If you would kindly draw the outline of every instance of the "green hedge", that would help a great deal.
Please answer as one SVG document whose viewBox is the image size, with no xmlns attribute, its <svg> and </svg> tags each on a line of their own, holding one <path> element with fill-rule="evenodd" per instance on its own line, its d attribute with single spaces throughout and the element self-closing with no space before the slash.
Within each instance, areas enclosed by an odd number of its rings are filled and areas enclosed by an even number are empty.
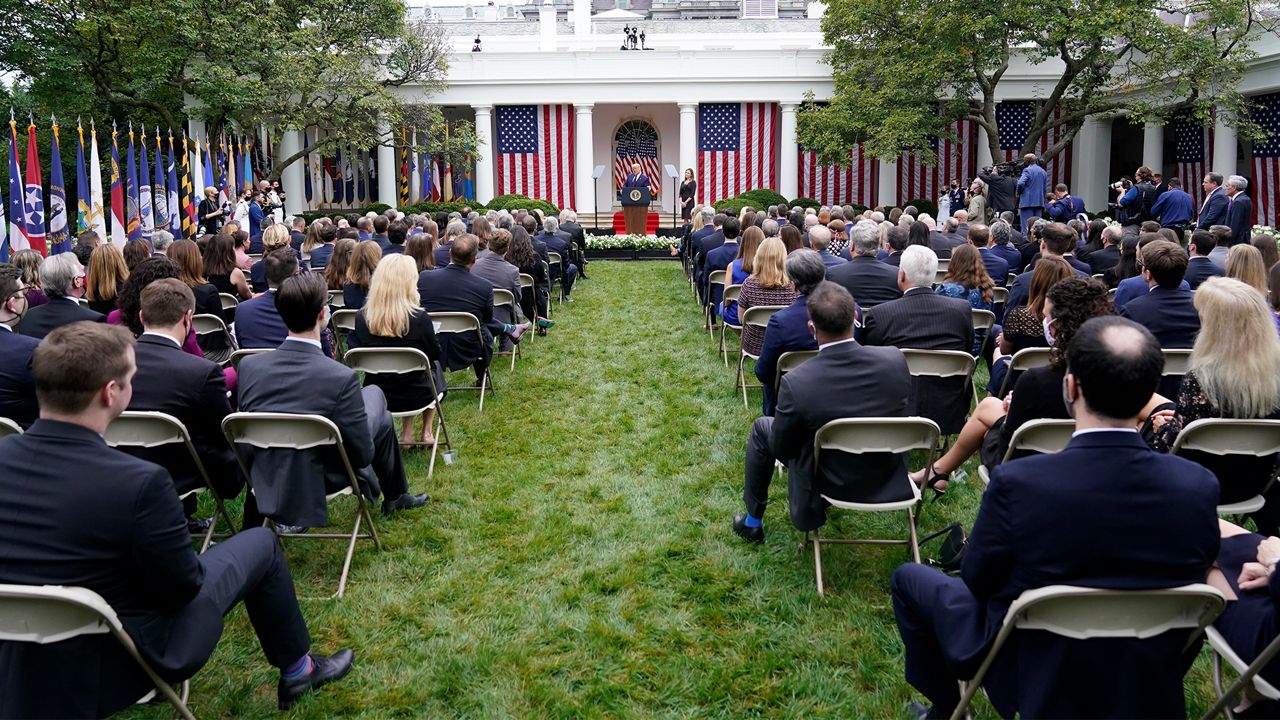
<svg viewBox="0 0 1280 720">
<path fill-rule="evenodd" d="M 917 198 L 902 204 L 901 207 L 912 206 L 916 207 L 922 215 L 927 213 L 931 217 L 937 220 L 938 216 L 938 206 L 932 201 L 922 198 Z"/>
<path fill-rule="evenodd" d="M 787 203 L 788 207 L 793 209 L 798 207 L 805 208 L 810 208 L 817 209 L 821 207 L 821 203 L 815 199 L 800 197 L 802 198 L 797 198 Z"/>
<path fill-rule="evenodd" d="M 496 197 L 488 203 L 484 204 L 468 201 L 432 202 L 420 202 L 398 208 L 406 214 L 420 214 L 432 216 L 440 212 L 459 212 L 468 207 L 480 213 L 490 209 L 497 210 L 501 209 L 514 210 L 518 209 L 537 210 L 545 216 L 559 213 L 559 208 L 546 201 L 533 199 L 521 194 L 511 194 Z M 391 207 L 381 202 L 359 209 L 336 209 L 329 211 L 313 211 L 299 214 L 309 223 L 320 217 L 329 217 L 352 214 L 363 215 L 370 211 L 380 213 Z"/>
</svg>

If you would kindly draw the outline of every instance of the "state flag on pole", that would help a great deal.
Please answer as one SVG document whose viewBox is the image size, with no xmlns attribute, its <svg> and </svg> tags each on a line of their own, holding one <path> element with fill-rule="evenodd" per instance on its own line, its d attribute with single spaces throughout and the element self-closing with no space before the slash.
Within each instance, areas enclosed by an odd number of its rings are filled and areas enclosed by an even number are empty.
<svg viewBox="0 0 1280 720">
<path fill-rule="evenodd" d="M 66 193 L 63 177 L 59 143 L 59 130 L 56 119 L 52 119 L 51 167 L 48 239 L 51 255 L 71 251 L 71 241 L 68 226 L 68 217 Z"/>
<path fill-rule="evenodd" d="M 129 144 L 127 152 L 126 203 L 126 232 L 128 240 L 138 239 L 142 238 L 142 231 L 140 209 L 140 198 L 134 140 L 134 133 L 130 122 L 128 134 L 129 138 Z"/>
<path fill-rule="evenodd" d="M 178 238 L 182 238 L 182 214 L 177 167 L 175 163 L 175 155 L 174 140 L 170 129 L 168 135 L 169 149 L 167 175 L 168 203 L 170 219 L 170 229 L 173 235 Z"/>
<path fill-rule="evenodd" d="M 152 194 L 154 217 L 154 230 L 166 230 L 169 224 L 169 215 L 167 189 L 165 183 L 166 179 L 162 141 L 157 124 L 156 131 L 156 144 Z"/>
<path fill-rule="evenodd" d="M 96 127 L 91 118 L 90 151 L 89 163 L 86 169 L 89 180 L 89 214 L 86 219 L 87 227 L 98 234 L 100 241 L 105 242 L 109 239 L 107 229 L 107 216 L 103 193 L 101 165 L 96 136 Z"/>
<path fill-rule="evenodd" d="M 121 171 L 119 156 L 118 132 L 113 125 L 111 152 L 111 170 L 110 199 L 112 220 L 111 235 L 111 242 L 122 250 L 128 239 L 127 235 L 126 220 L 127 216 L 124 181 Z"/>
<path fill-rule="evenodd" d="M 211 180 L 212 164 L 205 164 L 205 156 L 211 160 L 211 146 L 206 145 L 205 155 L 201 155 L 199 139 L 193 139 L 194 153 L 189 153 L 187 149 L 187 141 L 184 133 L 184 151 L 183 164 L 184 182 L 190 183 L 192 187 L 183 184 L 184 199 L 183 197 L 184 209 L 189 205 L 191 239 L 198 233 L 200 221 L 198 208 L 205 195 L 204 188 L 216 187 Z M 196 179 L 204 183 L 197 191 L 195 186 Z M 194 169 L 190 165 L 190 157 L 194 157 Z M 188 229 L 184 224 L 184 236 Z"/>
<path fill-rule="evenodd" d="M 19 166 L 16 123 L 11 114 L 10 126 L 9 163 L 9 206 L 8 219 L 9 223 L 8 240 L 9 248 L 14 252 L 28 248 L 25 214 L 24 193 Z"/>
<path fill-rule="evenodd" d="M 148 177 L 150 170 L 147 149 L 147 138 L 144 126 L 140 135 L 139 152 L 139 183 L 138 187 L 139 201 L 140 229 L 142 239 L 150 242 L 155 225 L 152 185 Z"/>
<path fill-rule="evenodd" d="M 90 229 L 88 218 L 90 213 L 91 191 L 89 187 L 87 178 L 84 136 L 82 127 L 78 121 L 77 128 L 78 141 L 77 146 L 77 179 L 76 190 L 77 204 L 76 233 L 78 234 Z"/>
<path fill-rule="evenodd" d="M 28 246 L 38 251 L 47 257 L 45 208 L 43 201 L 43 181 L 39 159 L 35 125 L 32 121 L 28 128 L 28 148 L 26 162 L 26 192 L 24 204 Z"/>
<path fill-rule="evenodd" d="M 183 209 L 182 216 L 182 237 L 189 239 L 195 236 L 197 222 L 190 164 L 190 154 L 188 146 L 188 140 L 184 130 L 183 134 L 181 158 L 182 167 L 180 177 L 181 196 L 180 201 Z M 199 163 L 199 144 L 197 140 L 195 157 Z"/>
</svg>

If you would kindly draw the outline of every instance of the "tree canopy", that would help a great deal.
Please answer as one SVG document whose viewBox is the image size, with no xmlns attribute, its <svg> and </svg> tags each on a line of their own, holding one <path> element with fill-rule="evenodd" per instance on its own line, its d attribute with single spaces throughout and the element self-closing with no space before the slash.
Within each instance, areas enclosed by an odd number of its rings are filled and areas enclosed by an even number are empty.
<svg viewBox="0 0 1280 720">
<path fill-rule="evenodd" d="M 824 161 L 849 164 L 849 149 L 860 142 L 876 157 L 891 158 L 908 149 L 928 155 L 931 137 L 946 137 L 948 126 L 956 119 L 970 119 L 986 130 L 992 157 L 1001 157 L 996 113 L 997 89 L 1011 67 L 1022 64 L 1051 73 L 1021 152 L 1032 152 L 1046 132 L 1059 124 L 1067 129 L 1044 155 L 1050 158 L 1066 147 L 1088 117 L 1125 111 L 1136 120 L 1157 120 L 1185 114 L 1209 123 L 1213 111 L 1247 137 L 1258 135 L 1249 118 L 1247 101 L 1236 88 L 1252 52 L 1248 43 L 1264 32 L 1275 32 L 1278 18 L 1266 18 L 1258 9 L 1256 0 L 1074 0 L 1052 5 L 1033 0 L 830 0 L 822 23 L 836 90 L 828 105 L 806 104 L 798 116 L 801 143 L 817 150 Z"/>
<path fill-rule="evenodd" d="M 448 55 L 446 38 L 439 24 L 408 25 L 402 0 L 223 0 L 213 3 L 190 0 L 0 0 L 0 71 L 15 74 L 39 116 L 54 110 L 62 119 L 78 115 L 124 117 L 179 130 L 188 116 L 203 120 L 210 136 L 237 129 L 246 133 L 262 125 L 277 139 L 286 130 L 307 131 L 315 151 L 330 154 L 338 147 L 366 148 L 394 141 L 378 128 L 420 127 L 420 144 L 460 166 L 475 140 L 470 124 L 452 127 L 447 139 L 439 107 L 407 104 L 398 89 L 407 85 L 419 86 L 427 97 L 444 86 Z M 274 159 L 271 179 L 277 179 L 284 167 L 302 157 L 302 152 Z"/>
</svg>

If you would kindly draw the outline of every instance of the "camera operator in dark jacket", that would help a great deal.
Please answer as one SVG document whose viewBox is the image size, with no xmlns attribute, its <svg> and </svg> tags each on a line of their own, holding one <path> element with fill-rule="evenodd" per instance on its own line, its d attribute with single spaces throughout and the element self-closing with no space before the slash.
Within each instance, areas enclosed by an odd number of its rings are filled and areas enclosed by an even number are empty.
<svg viewBox="0 0 1280 720">
<path fill-rule="evenodd" d="M 1006 211 L 1016 211 L 1017 207 L 1015 198 L 1016 186 L 1016 180 L 1013 173 L 1003 174 L 999 165 L 986 168 L 977 176 L 987 184 L 987 205 L 997 214 Z"/>
<path fill-rule="evenodd" d="M 1113 184 L 1112 187 L 1119 196 L 1116 204 L 1124 211 L 1120 221 L 1123 226 L 1136 226 L 1147 220 L 1152 219 L 1151 211 L 1160 193 L 1153 180 L 1153 172 L 1148 166 L 1142 166 L 1137 169 L 1134 177 L 1135 183 L 1128 187 L 1124 186 L 1123 181 Z"/>
</svg>

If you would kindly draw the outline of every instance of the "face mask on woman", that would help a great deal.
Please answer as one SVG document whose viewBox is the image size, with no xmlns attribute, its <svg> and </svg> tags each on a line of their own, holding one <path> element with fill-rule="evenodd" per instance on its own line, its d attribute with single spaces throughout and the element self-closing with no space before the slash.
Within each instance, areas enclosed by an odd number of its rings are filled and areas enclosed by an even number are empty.
<svg viewBox="0 0 1280 720">
<path fill-rule="evenodd" d="M 1055 337 L 1052 332 L 1052 327 L 1054 320 L 1045 317 L 1042 321 L 1042 325 L 1044 336 L 1051 348 L 1055 343 Z"/>
</svg>

